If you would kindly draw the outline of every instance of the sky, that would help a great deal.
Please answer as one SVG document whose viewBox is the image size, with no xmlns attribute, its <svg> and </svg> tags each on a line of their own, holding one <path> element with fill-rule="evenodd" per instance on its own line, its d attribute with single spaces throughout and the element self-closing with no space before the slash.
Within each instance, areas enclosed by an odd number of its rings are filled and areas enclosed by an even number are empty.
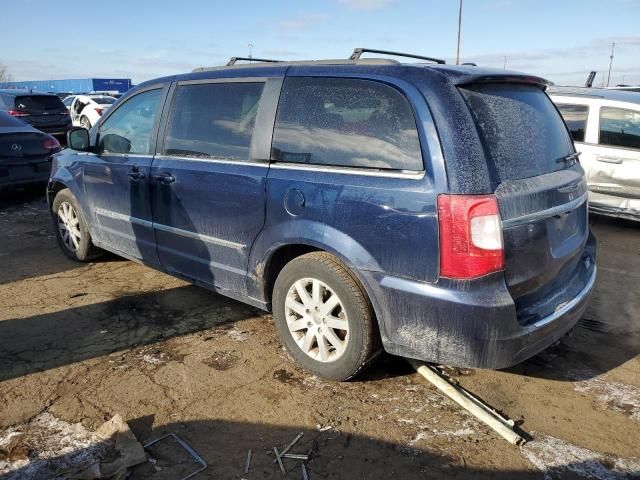
<svg viewBox="0 0 640 480">
<path fill-rule="evenodd" d="M 0 63 L 6 65 L 14 80 L 42 80 L 68 78 L 131 78 L 134 83 L 165 75 L 188 72 L 196 67 L 222 65 L 232 56 L 247 56 L 251 43 L 253 56 L 289 60 L 348 58 L 355 46 L 415 53 L 455 61 L 457 33 L 458 0 L 300 0 L 296 1 L 138 0 L 23 0 L 17 1 L 1 0 Z M 616 43 L 610 84 L 640 84 L 640 0 L 464 0 L 462 26 L 461 61 L 499 68 L 507 68 L 540 75 L 560 85 L 582 85 L 591 70 L 597 71 L 596 86 L 606 81 L 612 42 Z"/>
</svg>

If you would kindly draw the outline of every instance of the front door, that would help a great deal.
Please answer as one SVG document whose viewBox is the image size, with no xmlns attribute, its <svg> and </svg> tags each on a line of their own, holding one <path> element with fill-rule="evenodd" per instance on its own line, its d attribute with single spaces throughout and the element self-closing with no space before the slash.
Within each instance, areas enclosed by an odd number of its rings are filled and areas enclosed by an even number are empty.
<svg viewBox="0 0 640 480">
<path fill-rule="evenodd" d="M 268 155 L 277 95 L 268 95 L 269 101 L 260 100 L 270 88 L 264 79 L 226 79 L 177 83 L 166 122 L 162 154 L 155 158 L 151 168 L 153 225 L 158 246 L 158 256 L 165 269 L 172 273 L 215 288 L 231 296 L 242 296 L 246 291 L 246 275 L 249 250 L 265 222 L 265 181 L 268 169 Z"/>
<path fill-rule="evenodd" d="M 84 185 L 93 227 L 92 236 L 98 245 L 150 264 L 158 264 L 155 239 L 151 223 L 152 219 L 149 195 L 149 179 L 155 144 L 156 133 L 165 92 L 161 86 L 136 94 L 114 110 L 99 127 L 96 140 L 96 154 L 88 154 L 84 169 Z"/>
</svg>

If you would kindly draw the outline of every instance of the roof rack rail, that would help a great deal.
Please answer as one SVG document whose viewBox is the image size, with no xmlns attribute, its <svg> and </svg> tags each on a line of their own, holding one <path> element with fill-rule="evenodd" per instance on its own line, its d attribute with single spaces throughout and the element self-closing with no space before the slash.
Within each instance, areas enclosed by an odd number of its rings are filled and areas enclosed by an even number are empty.
<svg viewBox="0 0 640 480">
<path fill-rule="evenodd" d="M 235 65 L 237 61 L 248 61 L 275 63 L 281 62 L 280 60 L 270 59 L 266 59 L 251 57 L 231 57 L 226 66 L 230 66 Z"/>
<path fill-rule="evenodd" d="M 382 50 L 363 48 L 355 48 L 350 58 L 352 60 L 359 60 L 363 53 L 375 53 L 382 54 L 405 57 L 414 58 L 418 59 L 431 61 L 440 64 L 446 64 L 445 60 L 429 57 L 412 54 L 397 52 Z"/>
</svg>

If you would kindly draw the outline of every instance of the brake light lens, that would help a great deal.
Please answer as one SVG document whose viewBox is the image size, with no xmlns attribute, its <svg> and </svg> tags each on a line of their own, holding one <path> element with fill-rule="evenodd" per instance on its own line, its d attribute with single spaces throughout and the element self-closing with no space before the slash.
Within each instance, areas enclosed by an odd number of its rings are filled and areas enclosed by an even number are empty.
<svg viewBox="0 0 640 480">
<path fill-rule="evenodd" d="M 103 113 L 103 109 L 101 108 L 95 108 L 95 110 L 98 114 L 99 115 L 101 116 Z"/>
<path fill-rule="evenodd" d="M 8 114 L 13 116 L 16 117 L 22 117 L 30 115 L 28 114 L 30 113 L 21 110 L 13 109 L 9 109 L 7 112 Z"/>
<path fill-rule="evenodd" d="M 470 279 L 477 278 L 504 268 L 504 254 L 501 221 L 497 200 L 494 195 L 438 195 L 438 213 L 440 237 L 440 276 L 456 279 Z"/>
<path fill-rule="evenodd" d="M 43 141 L 43 148 L 44 148 L 51 151 L 51 153 L 56 153 L 60 151 L 61 150 L 61 146 L 58 140 L 55 138 L 51 136 L 47 136 Z"/>
</svg>

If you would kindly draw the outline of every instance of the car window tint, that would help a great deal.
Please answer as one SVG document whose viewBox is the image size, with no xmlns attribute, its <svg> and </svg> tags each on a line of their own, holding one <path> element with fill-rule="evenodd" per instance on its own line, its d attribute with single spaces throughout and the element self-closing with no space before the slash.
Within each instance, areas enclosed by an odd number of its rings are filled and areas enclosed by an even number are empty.
<svg viewBox="0 0 640 480">
<path fill-rule="evenodd" d="M 355 79 L 290 77 L 285 80 L 279 104 L 273 138 L 272 159 L 276 161 L 324 165 L 405 170 L 423 170 L 423 164 L 415 118 L 407 99 L 396 89 L 374 81 Z"/>
<path fill-rule="evenodd" d="M 177 87 L 170 114 L 164 150 L 165 155 L 181 156 L 197 158 L 210 158 L 248 160 L 250 156 L 250 145 L 260 98 L 264 83 L 240 83 L 216 83 L 183 85 Z"/>
<path fill-rule="evenodd" d="M 600 108 L 600 131 L 599 144 L 605 145 L 636 149 L 640 149 L 640 112 L 626 109 L 607 107 Z"/>
<path fill-rule="evenodd" d="M 143 92 L 134 96 L 117 108 L 100 127 L 98 147 L 99 152 L 112 153 L 150 154 L 152 149 L 151 140 L 153 128 L 162 95 L 162 89 L 156 89 Z"/>
<path fill-rule="evenodd" d="M 115 103 L 116 99 L 115 98 L 105 97 L 99 97 L 95 98 L 96 97 L 92 98 L 93 101 L 98 104 L 111 104 Z"/>
<path fill-rule="evenodd" d="M 588 113 L 589 109 L 587 105 L 556 104 L 566 123 L 574 141 L 579 142 L 584 142 Z"/>
</svg>

